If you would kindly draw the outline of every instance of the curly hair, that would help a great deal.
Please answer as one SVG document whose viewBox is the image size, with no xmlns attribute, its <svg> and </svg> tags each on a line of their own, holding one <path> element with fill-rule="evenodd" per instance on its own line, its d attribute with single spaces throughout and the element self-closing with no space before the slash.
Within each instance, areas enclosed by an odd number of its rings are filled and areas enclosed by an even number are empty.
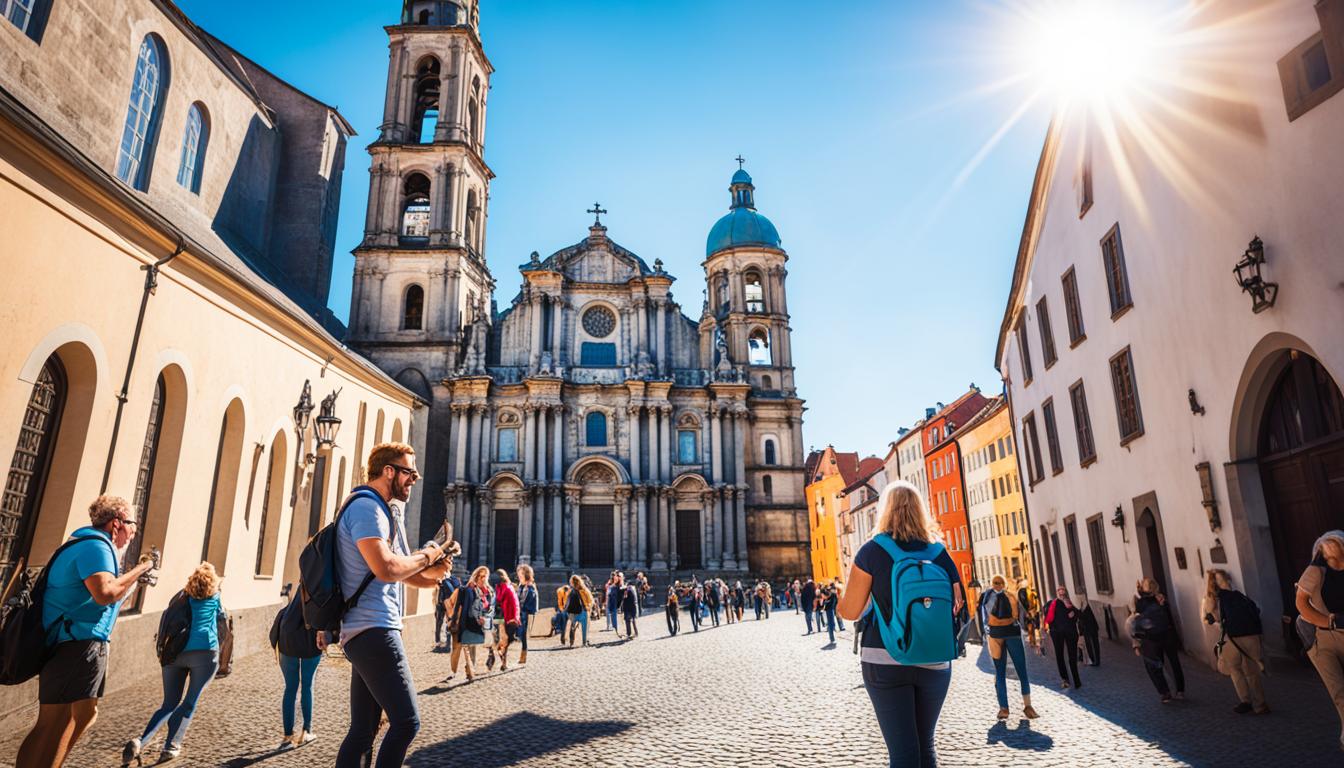
<svg viewBox="0 0 1344 768">
<path fill-rule="evenodd" d="M 123 497 L 104 494 L 96 498 L 89 506 L 88 513 L 92 526 L 100 528 L 113 520 L 123 517 L 132 517 L 130 505 Z"/>
<path fill-rule="evenodd" d="M 217 593 L 221 578 L 213 565 L 208 562 L 202 562 L 191 575 L 186 582 L 185 591 L 189 597 L 201 600 L 207 599 Z"/>
</svg>

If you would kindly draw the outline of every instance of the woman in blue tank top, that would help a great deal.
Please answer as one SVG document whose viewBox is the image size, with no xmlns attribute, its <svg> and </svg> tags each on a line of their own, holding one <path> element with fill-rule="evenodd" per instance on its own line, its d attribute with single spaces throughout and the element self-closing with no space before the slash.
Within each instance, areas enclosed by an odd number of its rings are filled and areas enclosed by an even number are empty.
<svg viewBox="0 0 1344 768">
<path fill-rule="evenodd" d="M 951 660 L 914 664 L 896 660 L 887 649 L 878 626 L 883 616 L 893 618 L 890 627 L 911 614 L 905 607 L 893 617 L 892 575 L 895 561 L 888 548 L 893 542 L 898 552 L 921 553 L 918 558 L 931 561 L 924 569 L 937 573 L 940 569 L 951 585 L 952 604 L 939 606 L 938 610 L 952 610 L 944 625 L 939 615 L 939 626 L 954 634 L 954 616 L 961 614 L 965 594 L 955 564 L 941 543 L 941 536 L 917 489 L 908 482 L 896 481 L 884 487 L 877 505 L 878 520 L 873 538 L 857 551 L 838 610 L 840 616 L 860 623 L 862 630 L 861 655 L 863 680 L 888 749 L 890 768 L 933 768 L 937 764 L 933 733 L 951 680 Z"/>
</svg>

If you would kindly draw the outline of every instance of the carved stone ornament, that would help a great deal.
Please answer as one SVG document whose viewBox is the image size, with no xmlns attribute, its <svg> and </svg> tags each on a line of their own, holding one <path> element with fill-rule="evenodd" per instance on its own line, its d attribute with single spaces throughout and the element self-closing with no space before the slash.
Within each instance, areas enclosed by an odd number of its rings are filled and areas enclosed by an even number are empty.
<svg viewBox="0 0 1344 768">
<path fill-rule="evenodd" d="M 611 310 L 603 306 L 597 306 L 589 309 L 582 315 L 582 324 L 585 331 L 594 338 L 599 339 L 608 337 L 615 329 L 617 319 Z"/>
<path fill-rule="evenodd" d="M 498 422 L 502 425 L 515 425 L 519 424 L 519 418 L 516 412 L 510 411 L 504 411 L 499 416 Z"/>
<path fill-rule="evenodd" d="M 615 484 L 617 478 L 610 468 L 600 464 L 593 464 L 583 469 L 578 476 L 578 482 L 584 485 L 600 485 L 604 484 L 608 485 Z"/>
</svg>

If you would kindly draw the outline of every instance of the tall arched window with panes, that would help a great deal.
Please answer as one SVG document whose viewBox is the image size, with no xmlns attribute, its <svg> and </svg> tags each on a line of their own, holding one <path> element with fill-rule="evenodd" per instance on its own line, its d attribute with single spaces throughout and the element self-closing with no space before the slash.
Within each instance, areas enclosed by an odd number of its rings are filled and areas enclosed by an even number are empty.
<svg viewBox="0 0 1344 768">
<path fill-rule="evenodd" d="M 54 354 L 44 364 L 30 393 L 0 504 L 0 583 L 7 584 L 21 560 L 25 563 L 50 466 L 61 416 L 68 390 L 65 370 Z"/>
<path fill-rule="evenodd" d="M 123 134 L 118 154 L 116 174 L 124 182 L 141 191 L 147 190 L 162 113 L 162 107 L 169 80 L 169 71 L 166 51 L 161 39 L 151 34 L 144 38 L 139 51 L 133 76 Z"/>
<path fill-rule="evenodd" d="M 151 490 L 163 424 L 165 385 L 164 377 L 160 375 L 157 379 L 150 407 L 139 463 L 133 500 L 133 507 L 137 520 L 136 534 L 127 547 L 121 567 L 133 566 L 138 560 L 142 550 L 147 523 Z M 123 613 L 132 614 L 141 612 L 145 590 L 137 590 L 130 604 L 123 609 Z"/>
<path fill-rule="evenodd" d="M 179 185 L 195 194 L 199 194 L 206 150 L 209 138 L 209 127 L 208 114 L 204 106 L 198 102 L 192 104 L 188 111 L 183 140 L 182 151 L 177 179 Z"/>
<path fill-rule="evenodd" d="M 33 41 L 40 43 L 49 13 L 52 0 L 0 0 L 0 17 L 5 18 Z"/>
</svg>

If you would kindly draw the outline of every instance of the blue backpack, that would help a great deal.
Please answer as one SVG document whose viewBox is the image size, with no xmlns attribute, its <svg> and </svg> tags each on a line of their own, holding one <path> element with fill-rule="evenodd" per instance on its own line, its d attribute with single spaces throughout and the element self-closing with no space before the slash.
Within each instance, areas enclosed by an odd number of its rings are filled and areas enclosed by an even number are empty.
<svg viewBox="0 0 1344 768">
<path fill-rule="evenodd" d="M 874 600 L 872 614 L 886 650 L 896 662 L 909 665 L 926 664 L 950 661 L 957 656 L 957 635 L 954 618 L 954 599 L 953 586 L 946 571 L 933 561 L 945 551 L 941 542 L 928 543 L 923 549 L 908 552 L 900 548 L 888 534 L 879 534 L 872 539 L 891 556 L 893 563 L 891 577 L 892 615 L 884 616 Z"/>
</svg>

